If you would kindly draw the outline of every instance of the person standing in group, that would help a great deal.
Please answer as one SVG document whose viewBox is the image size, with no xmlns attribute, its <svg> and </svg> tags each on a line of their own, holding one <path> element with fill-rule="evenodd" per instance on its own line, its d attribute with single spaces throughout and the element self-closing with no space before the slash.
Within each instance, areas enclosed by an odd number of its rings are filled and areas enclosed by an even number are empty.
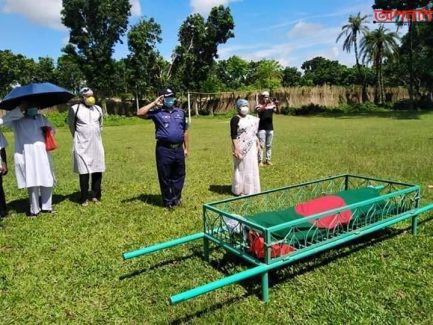
<svg viewBox="0 0 433 325">
<path fill-rule="evenodd" d="M 95 104 L 95 100 L 93 92 L 90 88 L 86 87 L 80 90 L 82 101 L 70 108 L 68 118 L 69 129 L 73 137 L 73 166 L 74 172 L 79 174 L 79 180 L 81 196 L 81 206 L 87 206 L 89 202 L 89 181 L 91 181 L 92 202 L 99 204 L 101 199 L 101 195 L 102 191 L 101 187 L 103 171 L 105 173 L 105 157 L 101 134 L 103 126 L 103 115 L 101 107 Z"/>
<path fill-rule="evenodd" d="M 236 103 L 237 114 L 230 120 L 230 131 L 232 142 L 232 151 L 234 162 L 234 170 L 232 184 L 232 193 L 235 195 L 248 195 L 260 192 L 260 183 L 259 170 L 257 162 L 259 143 L 257 136 L 259 122 L 258 118 L 249 114 L 249 105 L 247 100 L 243 99 L 239 99 Z"/>
<path fill-rule="evenodd" d="M 0 218 L 4 218 L 7 214 L 7 209 L 4 189 L 3 186 L 3 177 L 4 175 L 5 177 L 8 172 L 7 160 L 6 151 L 5 149 L 8 144 L 7 141 L 2 132 L 0 132 Z"/>
<path fill-rule="evenodd" d="M 29 196 L 30 206 L 29 216 L 32 217 L 38 216 L 40 212 L 47 213 L 52 213 L 52 189 L 55 182 L 55 178 L 52 166 L 51 156 L 46 149 L 45 139 L 43 130 L 47 127 L 54 131 L 52 126 L 45 117 L 38 112 L 39 107 L 28 101 L 22 101 L 18 107 L 7 113 L 3 119 L 5 125 L 13 129 L 15 141 L 15 150 L 14 155 L 16 179 L 18 188 L 27 188 Z"/>
<path fill-rule="evenodd" d="M 160 96 L 150 103 L 138 109 L 137 115 L 142 118 L 152 119 L 155 125 L 156 147 L 156 160 L 158 176 L 163 204 L 170 209 L 181 204 L 181 196 L 185 178 L 185 158 L 187 158 L 189 150 L 189 144 L 188 125 L 186 119 L 185 113 L 182 109 L 175 107 L 175 94 L 171 89 L 166 88 L 159 92 Z"/>
<path fill-rule="evenodd" d="M 258 157 L 259 165 L 262 166 L 265 164 L 269 165 L 273 165 L 271 161 L 272 149 L 272 144 L 274 132 L 273 129 L 273 113 L 277 111 L 277 107 L 274 102 L 270 100 L 269 92 L 263 91 L 259 97 L 259 103 L 256 107 L 259 119 L 260 119 L 258 136 L 260 143 L 260 149 Z M 265 162 L 263 161 L 265 157 Z"/>
</svg>

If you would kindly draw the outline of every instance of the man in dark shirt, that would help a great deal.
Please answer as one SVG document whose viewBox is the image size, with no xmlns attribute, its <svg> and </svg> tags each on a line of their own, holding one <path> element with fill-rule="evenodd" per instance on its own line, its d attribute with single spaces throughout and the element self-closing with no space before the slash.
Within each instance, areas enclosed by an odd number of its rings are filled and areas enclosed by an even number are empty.
<svg viewBox="0 0 433 325">
<path fill-rule="evenodd" d="M 265 164 L 269 165 L 273 165 L 271 161 L 273 133 L 273 113 L 277 110 L 275 103 L 271 101 L 269 96 L 269 92 L 264 91 L 261 95 L 259 103 L 256 107 L 257 114 L 260 120 L 259 125 L 259 130 L 258 135 L 261 149 L 259 155 L 259 165 L 263 167 L 263 160 L 265 155 Z"/>
<path fill-rule="evenodd" d="M 165 88 L 160 92 L 160 96 L 152 102 L 141 108 L 136 112 L 139 117 L 152 119 L 155 125 L 155 136 L 157 141 L 156 148 L 156 158 L 158 175 L 163 203 L 167 208 L 173 208 L 181 203 L 181 193 L 184 185 L 185 175 L 185 159 L 188 154 L 189 143 L 188 130 L 188 125 L 186 121 L 185 114 L 183 110 L 174 106 L 175 100 L 175 94 L 171 89 Z"/>
</svg>

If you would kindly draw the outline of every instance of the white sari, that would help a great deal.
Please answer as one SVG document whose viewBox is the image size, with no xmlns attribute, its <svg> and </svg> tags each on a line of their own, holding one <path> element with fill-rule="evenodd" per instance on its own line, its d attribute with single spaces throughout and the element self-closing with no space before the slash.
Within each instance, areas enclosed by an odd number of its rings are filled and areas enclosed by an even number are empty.
<svg viewBox="0 0 433 325">
<path fill-rule="evenodd" d="M 236 140 L 240 149 L 241 159 L 234 158 L 234 169 L 232 185 L 232 193 L 236 195 L 247 195 L 260 192 L 260 183 L 258 162 L 257 158 L 258 154 L 257 143 L 257 136 L 259 120 L 258 118 L 247 114 L 245 117 L 241 117 L 238 124 L 237 136 Z"/>
</svg>

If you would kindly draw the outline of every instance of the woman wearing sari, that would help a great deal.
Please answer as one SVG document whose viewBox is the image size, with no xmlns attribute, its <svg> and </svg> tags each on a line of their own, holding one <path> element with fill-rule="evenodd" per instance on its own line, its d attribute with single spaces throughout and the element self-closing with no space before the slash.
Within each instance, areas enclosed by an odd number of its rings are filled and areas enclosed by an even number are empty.
<svg viewBox="0 0 433 325">
<path fill-rule="evenodd" d="M 237 115 L 232 118 L 230 122 L 232 145 L 234 164 L 234 169 L 232 185 L 232 193 L 235 195 L 247 195 L 260 192 L 260 186 L 259 169 L 257 159 L 259 145 L 259 141 L 257 135 L 258 131 L 259 119 L 249 114 L 249 108 L 248 101 L 244 99 L 239 99 L 236 103 Z"/>
</svg>

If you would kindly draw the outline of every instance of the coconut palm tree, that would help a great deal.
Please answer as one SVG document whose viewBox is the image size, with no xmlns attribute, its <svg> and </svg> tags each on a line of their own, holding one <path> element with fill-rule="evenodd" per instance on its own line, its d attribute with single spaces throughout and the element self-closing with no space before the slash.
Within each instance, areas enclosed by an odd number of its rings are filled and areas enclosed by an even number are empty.
<svg viewBox="0 0 433 325">
<path fill-rule="evenodd" d="M 376 73 L 376 81 L 375 102 L 384 103 L 384 89 L 382 67 L 384 59 L 390 58 L 397 54 L 399 37 L 397 33 L 390 31 L 381 24 L 377 29 L 366 33 L 361 41 L 361 46 L 360 48 L 363 62 L 372 63 Z"/>
<path fill-rule="evenodd" d="M 348 24 L 342 26 L 342 31 L 337 38 L 336 41 L 337 42 L 344 36 L 343 50 L 350 53 L 353 45 L 355 54 L 356 64 L 358 72 L 358 80 L 363 80 L 363 84 L 365 85 L 365 81 L 361 73 L 361 67 L 359 63 L 358 42 L 358 36 L 361 32 L 364 36 L 369 30 L 366 25 L 368 16 L 366 15 L 362 17 L 360 11 L 356 16 L 350 15 L 348 20 Z"/>
</svg>

